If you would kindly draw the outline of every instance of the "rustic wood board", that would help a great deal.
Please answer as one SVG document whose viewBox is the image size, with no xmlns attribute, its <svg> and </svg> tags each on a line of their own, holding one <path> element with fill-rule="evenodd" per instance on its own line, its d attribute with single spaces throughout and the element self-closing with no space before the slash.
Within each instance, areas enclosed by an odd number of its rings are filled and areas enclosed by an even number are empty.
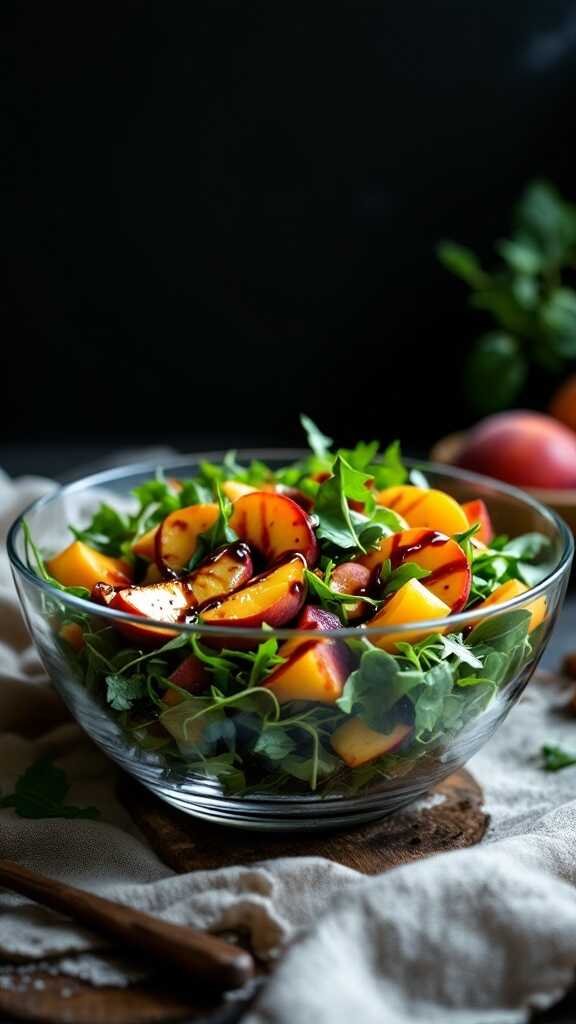
<svg viewBox="0 0 576 1024">
<path fill-rule="evenodd" d="M 437 786 L 430 806 L 413 811 L 409 808 L 388 817 L 345 831 L 322 833 L 267 833 L 229 829 L 184 815 L 163 802 L 126 775 L 121 778 L 118 791 L 120 798 L 160 858 L 177 872 L 212 869 L 289 856 L 321 856 L 370 875 L 444 850 L 468 847 L 480 841 L 486 830 L 488 819 L 482 807 L 482 790 L 469 772 L 460 770 Z"/>
<path fill-rule="evenodd" d="M 436 800 L 346 832 L 298 834 L 267 834 L 225 829 L 181 814 L 126 776 L 120 777 L 119 796 L 159 856 L 177 872 L 217 868 L 288 856 L 322 856 L 370 875 L 443 851 L 471 846 L 482 839 L 489 820 L 482 806 L 482 790 L 471 775 L 462 769 L 434 789 Z M 122 989 L 108 988 L 97 989 L 74 979 L 35 972 L 26 974 L 26 982 L 15 977 L 14 987 L 0 990 L 0 1021 L 18 1019 L 59 1024 L 166 1024 L 170 1021 L 186 1021 L 207 1024 L 230 1024 L 240 1018 L 249 1003 L 249 998 L 232 1003 L 182 985 L 182 978 L 163 976 L 161 980 Z"/>
</svg>

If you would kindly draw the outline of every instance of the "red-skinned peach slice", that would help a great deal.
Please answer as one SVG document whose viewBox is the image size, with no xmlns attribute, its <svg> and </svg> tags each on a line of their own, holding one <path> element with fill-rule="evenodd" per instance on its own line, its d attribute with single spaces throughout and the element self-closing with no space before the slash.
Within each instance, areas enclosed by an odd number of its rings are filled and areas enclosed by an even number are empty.
<svg viewBox="0 0 576 1024">
<path fill-rule="evenodd" d="M 443 602 L 448 605 L 452 612 L 461 611 L 465 606 L 469 596 L 471 584 L 471 569 L 465 554 L 456 541 L 438 532 L 421 528 L 416 528 L 394 534 L 381 540 L 377 548 L 357 560 L 376 574 L 385 561 L 390 560 L 393 569 L 406 562 L 413 562 L 430 571 L 430 575 L 422 579 L 422 584 Z"/>
<path fill-rule="evenodd" d="M 300 630 L 315 630 L 319 631 L 336 630 L 342 628 L 342 623 L 336 615 L 317 606 L 311 605 L 306 605 L 303 609 L 296 623 L 296 628 Z M 308 642 L 306 637 L 299 638 L 293 637 L 283 643 L 278 653 L 284 657 L 289 657 L 297 648 Z"/>
<path fill-rule="evenodd" d="M 169 676 L 170 681 L 180 688 L 195 696 L 202 694 L 209 688 L 211 677 L 204 664 L 194 655 L 189 655 Z M 180 703 L 185 697 L 176 690 L 168 689 L 163 698 L 164 703 L 170 706 Z"/>
<path fill-rule="evenodd" d="M 263 491 L 259 491 L 244 496 L 234 503 L 230 526 L 240 538 L 262 553 L 268 563 L 274 563 L 288 553 L 296 552 L 302 554 L 310 568 L 315 564 L 318 552 L 316 538 L 307 515 L 297 503 L 287 496 Z"/>
<path fill-rule="evenodd" d="M 117 591 L 110 603 L 116 609 L 153 619 L 174 623 L 183 620 L 187 613 L 207 601 L 212 601 L 237 589 L 248 582 L 252 575 L 253 567 L 250 552 L 245 544 L 238 542 L 222 548 L 194 572 L 182 580 L 169 581 Z M 150 643 L 173 635 L 173 631 L 127 623 L 122 623 L 117 627 L 131 638 Z"/>
<path fill-rule="evenodd" d="M 476 499 L 462 504 L 462 508 L 465 513 L 469 526 L 478 523 L 480 528 L 473 537 L 487 546 L 493 539 L 494 533 L 490 516 L 485 502 L 481 499 Z"/>
<path fill-rule="evenodd" d="M 195 599 L 199 605 L 235 591 L 248 584 L 253 575 L 253 563 L 250 550 L 244 542 L 236 542 L 219 549 L 185 580 L 192 586 Z"/>
<path fill-rule="evenodd" d="M 410 527 L 422 527 L 440 531 L 448 535 L 464 532 L 469 525 L 465 512 L 454 498 L 440 490 L 422 488 L 410 485 L 398 485 L 379 492 L 376 496 L 377 503 L 392 509 L 402 517 Z"/>
<path fill-rule="evenodd" d="M 355 717 L 348 720 L 335 731 L 331 738 L 331 744 L 334 751 L 345 763 L 348 767 L 353 768 L 366 764 L 394 751 L 405 741 L 411 731 L 412 727 L 405 724 L 399 724 L 389 733 L 385 734 L 373 730 L 360 719 Z"/>
<path fill-rule="evenodd" d="M 337 630 L 342 628 L 342 624 L 337 615 L 318 606 L 310 605 L 306 605 L 302 611 L 296 623 L 296 628 L 304 630 Z"/>
<path fill-rule="evenodd" d="M 330 581 L 331 588 L 338 593 L 349 594 L 353 595 L 366 593 L 369 587 L 372 574 L 369 568 L 357 562 L 350 561 L 339 564 L 334 569 Z M 359 601 L 353 604 L 346 605 L 346 611 L 349 622 L 353 623 L 364 618 L 369 611 L 369 607 L 365 602 Z"/>
<path fill-rule="evenodd" d="M 275 695 L 280 703 L 296 700 L 312 701 L 322 703 L 333 703 L 341 696 L 345 682 L 353 667 L 353 661 L 350 651 L 344 642 L 333 639 L 312 638 L 298 643 L 296 649 L 290 648 L 291 640 L 279 650 L 280 654 L 288 653 L 288 659 L 284 664 L 277 667 L 266 680 L 265 684 Z"/>
<path fill-rule="evenodd" d="M 218 517 L 218 507 L 214 502 L 189 506 L 170 513 L 162 522 L 156 536 L 156 560 L 160 568 L 178 573 L 185 569 L 196 548 L 199 536 L 210 529 Z"/>
<path fill-rule="evenodd" d="M 202 609 L 202 619 L 206 624 L 227 627 L 243 627 L 258 630 L 264 623 L 273 627 L 280 627 L 292 620 L 300 611 L 306 596 L 306 587 L 304 575 L 306 564 L 303 557 L 298 553 L 280 565 L 257 576 L 249 584 L 230 595 Z M 230 646 L 231 642 L 226 641 L 226 646 Z"/>
<path fill-rule="evenodd" d="M 411 579 L 389 597 L 380 610 L 364 625 L 371 630 L 378 627 L 389 629 L 390 626 L 429 620 L 447 618 L 450 613 L 450 607 L 415 579 Z M 431 630 L 417 630 L 404 632 L 370 635 L 371 642 L 385 651 L 394 651 L 398 642 L 416 643 L 425 637 Z M 437 628 L 435 632 L 444 632 L 446 628 Z"/>
<path fill-rule="evenodd" d="M 66 586 L 82 586 L 91 590 L 97 582 L 104 582 L 112 585 L 127 586 L 131 581 L 131 572 L 129 566 L 120 559 L 105 555 L 81 541 L 75 541 L 61 552 L 46 562 L 47 570 L 53 577 Z"/>
</svg>

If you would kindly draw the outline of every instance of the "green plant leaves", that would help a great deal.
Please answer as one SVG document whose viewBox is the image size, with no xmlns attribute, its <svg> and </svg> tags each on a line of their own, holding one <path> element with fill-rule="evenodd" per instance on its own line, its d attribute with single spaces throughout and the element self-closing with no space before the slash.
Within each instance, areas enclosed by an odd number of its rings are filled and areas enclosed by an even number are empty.
<svg viewBox="0 0 576 1024">
<path fill-rule="evenodd" d="M 0 799 L 0 807 L 13 807 L 20 817 L 37 819 L 58 817 L 81 819 L 95 819 L 99 817 L 99 811 L 94 807 L 79 807 L 65 804 L 65 799 L 70 788 L 65 772 L 47 758 L 42 758 L 30 766 L 18 779 L 13 793 Z"/>
<path fill-rule="evenodd" d="M 513 336 L 500 332 L 492 332 L 477 339 L 466 361 L 465 378 L 466 393 L 472 405 L 485 413 L 499 410 L 513 404 L 523 389 L 527 374 L 527 365 L 525 356 L 518 342 Z"/>
</svg>

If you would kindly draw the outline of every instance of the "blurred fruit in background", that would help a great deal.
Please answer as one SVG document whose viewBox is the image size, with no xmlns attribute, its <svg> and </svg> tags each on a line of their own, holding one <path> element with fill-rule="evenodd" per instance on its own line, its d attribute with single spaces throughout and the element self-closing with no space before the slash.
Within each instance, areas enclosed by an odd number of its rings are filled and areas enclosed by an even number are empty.
<svg viewBox="0 0 576 1024">
<path fill-rule="evenodd" d="M 562 198 L 551 184 L 537 181 L 529 185 L 514 210 L 512 237 L 497 242 L 496 248 L 500 261 L 494 270 L 485 270 L 472 250 L 451 242 L 442 242 L 437 253 L 445 266 L 471 287 L 470 303 L 475 309 L 483 311 L 495 322 L 495 329 L 476 340 L 465 365 L 465 387 L 472 409 L 484 414 L 511 407 L 522 396 L 530 376 L 550 374 L 550 385 L 576 358 L 576 291 L 572 285 L 576 283 L 576 206 Z M 559 392 L 554 401 L 553 415 L 576 429 L 576 381 L 575 377 L 568 392 Z"/>
<path fill-rule="evenodd" d="M 554 394 L 550 406 L 550 412 L 553 417 L 566 425 L 576 432 L 576 374 L 567 378 L 560 386 Z"/>
<path fill-rule="evenodd" d="M 455 462 L 460 466 L 516 485 L 550 489 L 576 488 L 576 433 L 550 416 L 530 411 L 511 411 L 498 414 L 483 420 L 465 435 Z"/>
</svg>

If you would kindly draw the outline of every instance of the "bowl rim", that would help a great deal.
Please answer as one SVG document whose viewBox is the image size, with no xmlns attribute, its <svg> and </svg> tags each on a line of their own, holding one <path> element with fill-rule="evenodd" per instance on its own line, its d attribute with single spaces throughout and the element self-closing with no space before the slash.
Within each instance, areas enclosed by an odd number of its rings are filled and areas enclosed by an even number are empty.
<svg viewBox="0 0 576 1024">
<path fill-rule="evenodd" d="M 7 549 L 13 573 L 18 573 L 38 589 L 75 610 L 114 622 L 125 622 L 170 630 L 172 640 L 178 634 L 240 637 L 264 640 L 273 636 L 281 639 L 316 637 L 340 639 L 407 634 L 416 630 L 435 632 L 448 625 L 451 633 L 461 632 L 460 628 L 479 623 L 489 617 L 519 608 L 543 594 L 568 572 L 574 552 L 574 538 L 568 526 L 555 510 L 543 504 L 531 494 L 507 483 L 448 464 L 405 457 L 404 462 L 408 468 L 431 472 L 491 488 L 531 508 L 550 523 L 559 535 L 563 545 L 558 565 L 536 585 L 517 597 L 497 605 L 460 612 L 443 619 L 422 620 L 383 627 L 349 626 L 331 630 L 304 630 L 293 627 L 281 627 L 268 629 L 182 623 L 168 624 L 164 621 L 146 618 L 95 604 L 90 600 L 65 593 L 35 574 L 21 559 L 16 549 L 16 540 L 27 516 L 65 494 L 92 489 L 128 476 L 189 465 L 198 465 L 203 461 L 222 462 L 225 450 L 177 454 L 161 460 L 143 461 L 109 468 L 60 485 L 29 504 L 12 523 L 7 534 Z M 240 462 L 256 459 L 268 459 L 294 461 L 311 453 L 306 449 L 280 448 L 237 449 L 234 456 Z"/>
</svg>

